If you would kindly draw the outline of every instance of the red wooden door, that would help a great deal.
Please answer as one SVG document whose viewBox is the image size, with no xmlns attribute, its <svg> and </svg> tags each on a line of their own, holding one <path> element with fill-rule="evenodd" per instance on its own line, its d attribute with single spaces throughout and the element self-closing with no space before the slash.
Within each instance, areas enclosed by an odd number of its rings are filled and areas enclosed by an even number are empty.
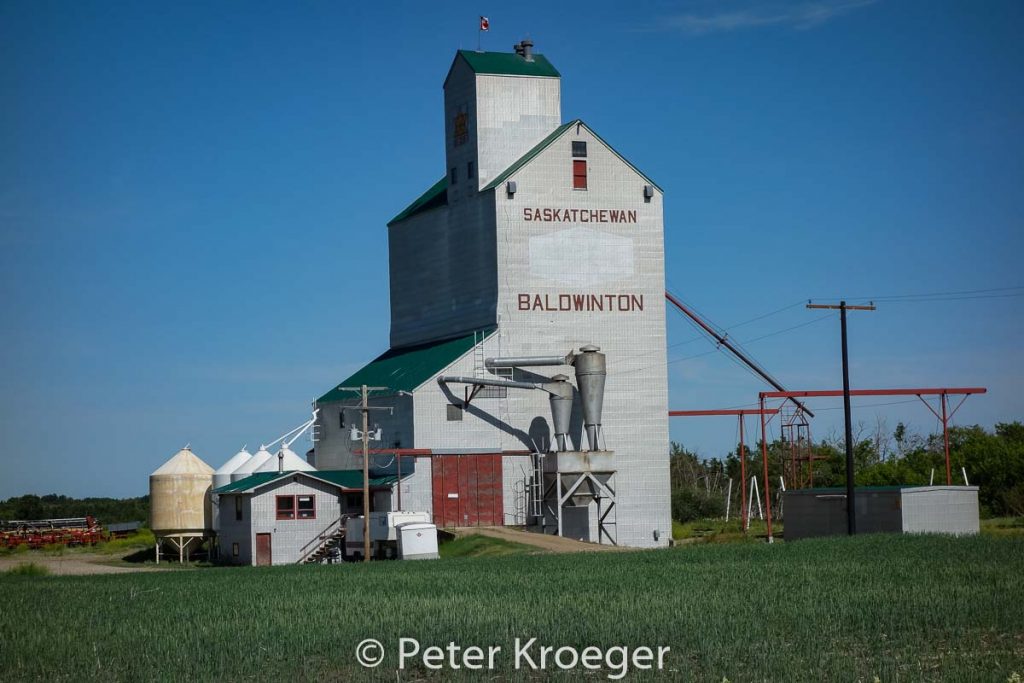
<svg viewBox="0 0 1024 683">
<path fill-rule="evenodd" d="M 502 463 L 500 454 L 482 455 L 447 455 L 434 457 L 432 463 L 433 468 L 432 483 L 434 522 L 440 527 L 495 525 L 503 525 Z"/>
<path fill-rule="evenodd" d="M 272 562 L 271 533 L 258 533 L 256 536 L 256 566 L 270 566 Z"/>
</svg>

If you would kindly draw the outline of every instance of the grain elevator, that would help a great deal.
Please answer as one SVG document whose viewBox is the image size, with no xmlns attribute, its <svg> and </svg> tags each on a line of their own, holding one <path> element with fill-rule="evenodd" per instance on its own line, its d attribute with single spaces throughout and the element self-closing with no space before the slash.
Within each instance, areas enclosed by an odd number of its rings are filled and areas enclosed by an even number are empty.
<svg viewBox="0 0 1024 683">
<path fill-rule="evenodd" d="M 389 349 L 319 398 L 314 459 L 318 470 L 361 468 L 360 444 L 349 436 L 356 395 L 336 387 L 366 385 L 386 388 L 373 392 L 370 405 L 394 409 L 372 414 L 381 434 L 370 467 L 401 475 L 392 506 L 429 512 L 440 526 L 517 525 L 595 542 L 637 547 L 666 546 L 671 535 L 670 517 L 662 190 L 579 118 L 562 122 L 560 72 L 526 40 L 509 53 L 458 50 L 444 82 L 445 162 L 443 176 L 388 223 L 391 320 Z"/>
</svg>

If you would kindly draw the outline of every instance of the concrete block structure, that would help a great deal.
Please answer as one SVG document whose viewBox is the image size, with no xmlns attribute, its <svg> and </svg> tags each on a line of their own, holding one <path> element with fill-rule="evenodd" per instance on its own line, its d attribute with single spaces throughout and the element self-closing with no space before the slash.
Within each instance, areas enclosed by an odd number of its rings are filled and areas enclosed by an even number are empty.
<svg viewBox="0 0 1024 683">
<path fill-rule="evenodd" d="M 893 486 L 857 488 L 855 496 L 857 533 L 939 533 L 957 535 L 977 535 L 980 529 L 978 495 L 978 486 Z M 803 489 L 786 491 L 784 495 L 785 527 L 784 537 L 787 541 L 820 536 L 847 534 L 847 510 L 845 489 Z"/>
<path fill-rule="evenodd" d="M 370 404 L 394 408 L 372 415 L 384 434 L 372 466 L 402 468 L 415 458 L 415 473 L 403 472 L 399 490 L 403 509 L 431 511 L 437 526 L 522 525 L 553 533 L 572 527 L 572 534 L 597 542 L 639 547 L 666 546 L 672 533 L 670 520 L 662 190 L 579 118 L 562 122 L 559 72 L 525 40 L 513 54 L 458 50 L 444 82 L 445 174 L 388 224 L 391 313 L 390 349 L 336 386 L 380 386 Z M 577 360 L 588 345 L 598 346 L 607 363 L 600 423 L 587 427 L 580 387 L 568 378 L 572 403 L 564 445 L 555 439 L 549 385 L 578 373 Z M 320 397 L 314 460 L 319 469 L 360 468 L 361 456 L 348 434 L 356 394 L 333 389 Z M 589 458 L 558 454 L 603 452 L 601 472 L 592 471 Z M 489 359 L 546 358 L 544 365 L 489 363 Z M 573 472 L 554 462 L 577 463 Z"/>
</svg>

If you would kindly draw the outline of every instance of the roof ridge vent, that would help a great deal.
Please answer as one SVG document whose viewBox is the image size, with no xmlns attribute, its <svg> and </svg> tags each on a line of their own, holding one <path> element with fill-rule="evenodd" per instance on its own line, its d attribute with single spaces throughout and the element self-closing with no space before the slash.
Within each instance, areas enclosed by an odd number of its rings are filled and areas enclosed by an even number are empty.
<svg viewBox="0 0 1024 683">
<path fill-rule="evenodd" d="M 521 42 L 514 45 L 514 52 L 528 62 L 534 62 L 533 49 L 534 44 L 530 38 L 524 38 Z"/>
</svg>

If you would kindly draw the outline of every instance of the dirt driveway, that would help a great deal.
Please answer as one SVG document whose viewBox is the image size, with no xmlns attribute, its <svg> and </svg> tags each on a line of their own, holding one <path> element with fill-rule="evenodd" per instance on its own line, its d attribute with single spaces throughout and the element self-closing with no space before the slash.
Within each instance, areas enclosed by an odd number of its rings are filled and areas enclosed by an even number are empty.
<svg viewBox="0 0 1024 683">
<path fill-rule="evenodd" d="M 0 573 L 14 568 L 19 565 L 32 563 L 46 567 L 51 575 L 92 575 L 129 573 L 151 571 L 165 571 L 149 565 L 132 566 L 126 563 L 122 567 L 104 563 L 116 563 L 121 557 L 117 555 L 82 553 L 71 553 L 60 555 L 50 555 L 40 552 L 30 551 L 25 553 L 0 557 Z"/>
</svg>

